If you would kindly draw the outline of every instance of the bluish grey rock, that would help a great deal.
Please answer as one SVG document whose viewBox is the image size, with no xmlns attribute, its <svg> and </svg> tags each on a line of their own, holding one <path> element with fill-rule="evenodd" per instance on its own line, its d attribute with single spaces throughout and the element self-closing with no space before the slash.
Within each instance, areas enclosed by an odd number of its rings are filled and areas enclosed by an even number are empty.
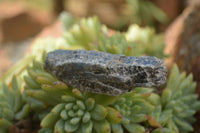
<svg viewBox="0 0 200 133">
<path fill-rule="evenodd" d="M 163 60 L 161 60 L 155 57 L 144 56 L 140 57 L 124 56 L 125 55 L 111 54 L 102 52 L 81 50 L 55 50 L 55 51 L 48 53 L 44 62 L 44 69 L 51 74 L 68 85 L 79 89 L 83 91 L 108 95 L 116 96 L 127 92 L 137 87 L 158 87 L 166 83 L 166 76 L 167 72 L 166 65 Z"/>
</svg>

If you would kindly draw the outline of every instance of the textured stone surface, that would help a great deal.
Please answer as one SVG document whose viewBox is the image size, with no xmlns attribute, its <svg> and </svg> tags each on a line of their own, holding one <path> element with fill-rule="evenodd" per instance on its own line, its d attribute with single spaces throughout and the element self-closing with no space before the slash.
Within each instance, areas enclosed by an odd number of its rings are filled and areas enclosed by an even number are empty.
<svg viewBox="0 0 200 133">
<path fill-rule="evenodd" d="M 67 84 L 80 89 L 80 90 L 90 92 L 103 94 L 110 95 L 119 95 L 131 90 L 135 87 L 143 86 L 144 87 L 158 87 L 161 85 L 165 84 L 166 78 L 166 67 L 164 62 L 158 58 L 145 56 L 141 57 L 130 57 L 132 56 L 127 57 L 123 55 L 115 55 L 102 52 L 91 51 L 81 50 L 57 50 L 47 54 L 46 58 L 44 62 L 44 69 L 51 74 Z"/>
</svg>

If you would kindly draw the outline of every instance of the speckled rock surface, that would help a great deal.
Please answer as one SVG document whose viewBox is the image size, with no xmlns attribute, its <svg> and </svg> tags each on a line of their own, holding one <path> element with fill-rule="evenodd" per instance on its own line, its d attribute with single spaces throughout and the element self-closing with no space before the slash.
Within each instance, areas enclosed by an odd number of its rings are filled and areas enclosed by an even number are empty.
<svg viewBox="0 0 200 133">
<path fill-rule="evenodd" d="M 122 94 L 131 90 L 135 87 L 140 87 L 138 86 L 147 87 L 158 87 L 161 85 L 165 84 L 166 80 L 166 67 L 164 62 L 158 58 L 145 56 L 141 57 L 130 57 L 132 56 L 127 57 L 123 55 L 110 54 L 102 52 L 81 50 L 57 50 L 47 54 L 46 58 L 44 62 L 44 69 L 60 80 L 71 86 L 78 88 L 83 91 L 103 94 L 110 95 L 117 95 Z"/>
</svg>

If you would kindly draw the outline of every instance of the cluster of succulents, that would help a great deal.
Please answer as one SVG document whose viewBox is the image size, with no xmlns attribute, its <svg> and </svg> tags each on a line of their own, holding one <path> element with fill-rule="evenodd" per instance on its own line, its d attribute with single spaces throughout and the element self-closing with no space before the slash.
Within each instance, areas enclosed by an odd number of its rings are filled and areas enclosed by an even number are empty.
<svg viewBox="0 0 200 133">
<path fill-rule="evenodd" d="M 49 106 L 53 106 L 60 102 L 61 102 L 61 95 L 67 90 L 68 86 L 59 81 L 53 77 L 48 73 L 43 70 L 42 62 L 41 62 L 34 60 L 31 66 L 27 68 L 27 72 L 28 74 L 24 76 L 25 86 L 24 86 L 26 94 L 26 95 L 31 97 L 34 99 L 35 99 L 33 102 L 30 102 L 31 107 L 36 107 L 36 110 L 41 107 L 47 108 L 45 107 Z M 36 102 L 35 100 L 36 100 L 38 101 Z"/>
<path fill-rule="evenodd" d="M 139 92 L 135 93 L 128 93 L 117 99 L 114 103 L 110 104 L 109 100 L 109 96 L 81 92 L 77 89 L 72 88 L 68 87 L 63 83 L 57 80 L 47 73 L 41 68 L 42 65 L 43 64 L 35 61 L 32 67 L 28 68 L 29 76 L 25 76 L 26 86 L 25 85 L 27 95 L 37 100 L 41 101 L 44 105 L 49 106 L 53 109 L 42 119 L 41 124 L 42 129 L 40 131 L 41 133 L 46 132 L 91 132 L 94 130 L 99 133 L 108 132 L 114 132 L 123 131 L 121 123 L 126 126 L 124 126 L 129 132 L 135 128 L 144 131 L 144 127 L 140 126 L 139 123 L 148 120 L 146 115 L 151 113 L 154 109 L 154 105 L 143 98 L 150 96 L 150 91 L 147 93 L 139 94 Z M 136 112 L 130 116 L 129 116 L 134 109 Z M 102 103 L 102 99 L 104 99 L 103 104 Z M 130 103 L 131 99 L 133 101 Z M 62 90 L 62 93 L 59 92 Z"/>
<path fill-rule="evenodd" d="M 169 77 L 167 85 L 167 89 L 163 90 L 161 98 L 162 108 L 164 110 L 169 110 L 172 112 L 171 117 L 167 126 L 177 132 L 185 133 L 193 131 L 193 128 L 191 124 L 195 121 L 194 114 L 198 111 L 200 107 L 200 103 L 198 100 L 198 94 L 194 94 L 196 88 L 196 84 L 193 80 L 193 78 L 192 74 L 191 74 L 187 76 L 185 72 L 180 73 L 177 66 L 175 65 L 174 65 L 171 71 L 171 73 Z"/>
<path fill-rule="evenodd" d="M 88 97 L 82 93 L 77 89 L 73 89 L 71 95 L 63 95 L 62 98 L 63 102 L 60 103 L 53 108 L 50 113 L 45 116 L 41 123 L 42 128 L 48 128 L 53 129 L 54 132 L 64 133 L 65 132 L 86 132 L 91 133 L 94 129 L 97 133 L 110 132 L 110 123 L 115 123 L 121 120 L 121 116 L 119 112 L 117 110 L 106 107 L 95 102 L 94 98 Z"/>
<path fill-rule="evenodd" d="M 164 40 L 164 36 L 161 34 L 156 34 L 155 30 L 153 28 L 147 27 L 142 28 L 137 25 L 133 24 L 134 25 L 131 25 L 126 33 L 126 37 L 127 41 L 134 44 L 133 53 L 132 57 L 133 56 L 140 56 L 145 54 L 149 56 L 155 56 L 159 58 L 163 58 L 167 56 L 163 54 L 164 46 L 165 46 L 163 40 Z"/>
<path fill-rule="evenodd" d="M 194 94 L 195 84 L 192 80 L 191 75 L 186 77 L 185 73 L 179 73 L 176 64 L 172 70 L 166 88 L 161 95 L 157 94 L 151 88 L 136 88 L 131 92 L 115 97 L 108 96 L 86 92 L 82 92 L 63 83 L 64 82 L 59 81 L 43 70 L 41 62 L 34 61 L 33 66 L 28 68 L 28 74 L 25 78 L 26 85 L 25 86 L 27 95 L 43 103 L 43 107 L 51 109 L 41 117 L 41 126 L 40 133 L 50 132 L 60 132 L 58 133 L 67 132 L 86 132 L 90 133 L 94 132 L 101 133 L 111 132 L 116 133 L 122 133 L 126 131 L 132 133 L 141 133 L 145 132 L 158 133 L 179 133 L 193 131 L 191 124 L 195 121 L 193 116 L 196 111 L 200 109 L 200 102 L 196 100 L 198 95 Z M 175 82 L 174 78 L 181 79 L 179 83 Z M 177 92 L 179 95 L 174 96 Z M 187 91 L 184 89 L 190 89 Z M 174 105 L 178 105 L 175 108 Z M 110 99 L 115 99 L 110 101 Z"/>
<path fill-rule="evenodd" d="M 119 112 L 114 109 L 108 109 L 100 104 L 96 103 L 95 99 L 88 93 L 83 93 L 76 89 L 69 87 L 62 82 L 57 80 L 49 74 L 42 69 L 42 63 L 38 62 L 39 61 L 34 61 L 32 66 L 27 69 L 28 74 L 25 78 L 25 83 L 26 83 L 25 87 L 27 96 L 29 96 L 42 103 L 41 107 L 47 108 L 49 107 L 53 109 L 42 119 L 41 124 L 42 128 L 40 132 L 54 131 L 57 132 L 73 132 L 77 130 L 83 130 L 88 132 L 92 132 L 93 126 L 98 131 L 107 130 L 106 124 L 109 125 L 108 121 L 113 121 L 110 115 L 115 116 L 120 120 Z M 31 107 L 35 107 L 35 102 L 31 102 Z M 102 123 L 102 125 L 96 124 L 98 123 Z M 102 129 L 104 126 L 106 129 Z"/>
<path fill-rule="evenodd" d="M 11 85 L 7 86 L 5 83 L 0 83 L 0 121 L 0 131 L 1 133 L 5 133 L 8 132 L 8 128 L 15 123 L 14 122 L 14 121 L 23 119 L 24 118 L 28 116 L 30 112 L 30 107 L 28 103 L 26 101 L 26 97 L 25 93 L 23 93 L 21 89 L 21 85 L 16 77 L 14 76 L 12 80 Z"/>
<path fill-rule="evenodd" d="M 119 123 L 112 126 L 115 132 L 117 130 L 123 132 L 123 128 L 129 132 L 134 133 L 142 133 L 146 131 L 145 127 L 140 123 L 147 122 L 148 118 L 155 108 L 153 104 L 148 100 L 148 98 L 151 94 L 152 93 L 150 89 L 146 88 L 137 88 L 133 91 L 131 92 L 123 95 L 116 100 L 112 105 L 113 107 L 119 111 L 122 116 L 122 121 Z M 141 91 L 142 89 L 143 91 L 142 93 Z M 137 91 L 138 89 L 139 91 Z"/>
<path fill-rule="evenodd" d="M 187 76 L 184 72 L 180 73 L 176 65 L 173 68 L 169 76 L 166 88 L 158 95 L 152 88 L 134 88 L 131 92 L 118 96 L 108 96 L 100 94 L 95 94 L 87 92 L 83 92 L 60 81 L 48 73 L 43 68 L 43 61 L 47 52 L 57 49 L 75 49 L 80 48 L 90 50 L 97 50 L 111 53 L 122 54 L 129 56 L 138 56 L 147 54 L 153 56 L 164 57 L 162 40 L 156 43 L 156 40 L 160 40 L 161 36 L 156 34 L 152 29 L 143 29 L 136 26 L 131 27 L 127 33 L 116 33 L 110 36 L 106 27 L 101 25 L 97 18 L 82 19 L 79 23 L 73 21 L 70 22 L 71 28 L 67 27 L 62 38 L 42 40 L 37 41 L 31 52 L 31 63 L 24 65 L 27 71 L 22 71 L 19 77 L 23 76 L 23 79 L 20 83 L 15 76 L 10 85 L 1 84 L 0 89 L 0 113 L 0 128 L 0 132 L 6 133 L 9 127 L 17 121 L 29 116 L 29 111 L 33 120 L 39 120 L 41 128 L 38 133 L 62 133 L 66 132 L 79 133 L 126 133 L 124 132 L 135 133 L 187 133 L 193 130 L 191 125 L 195 120 L 194 115 L 200 108 L 200 103 L 197 99 L 198 95 L 194 94 L 196 84 L 192 79 L 192 75 Z M 138 52 L 133 52 L 142 48 L 145 49 Z M 138 31 L 138 36 L 132 31 Z M 148 41 L 152 45 L 146 45 Z M 154 49 L 149 46 L 158 47 Z M 44 44 L 43 48 L 38 47 Z"/>
<path fill-rule="evenodd" d="M 154 29 L 150 28 L 142 28 L 136 25 L 131 25 L 127 33 L 117 32 L 113 34 L 114 31 L 109 30 L 105 25 L 102 25 L 96 17 L 91 17 L 93 18 L 84 19 L 79 22 L 80 23 L 75 23 L 71 28 L 64 32 L 63 36 L 66 42 L 70 47 L 75 48 L 90 50 L 95 50 L 116 54 L 122 54 L 128 56 L 139 56 L 144 55 L 155 56 L 159 58 L 162 58 L 166 56 L 163 54 L 164 44 L 163 39 L 163 35 L 161 34 L 156 34 Z"/>
</svg>

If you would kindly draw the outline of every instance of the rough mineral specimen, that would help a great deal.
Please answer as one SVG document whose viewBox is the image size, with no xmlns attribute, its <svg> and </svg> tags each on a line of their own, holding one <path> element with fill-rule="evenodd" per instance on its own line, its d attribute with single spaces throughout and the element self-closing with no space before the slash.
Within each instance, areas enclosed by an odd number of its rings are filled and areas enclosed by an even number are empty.
<svg viewBox="0 0 200 133">
<path fill-rule="evenodd" d="M 153 57 L 144 56 L 140 57 L 133 57 L 129 56 L 127 57 L 123 55 L 115 54 L 111 54 L 102 52 L 81 50 L 55 50 L 55 51 L 48 53 L 44 62 L 44 69 L 60 80 L 73 87 L 78 88 L 83 91 L 108 95 L 116 96 L 122 94 L 131 90 L 136 87 L 158 87 L 166 83 L 166 74 L 167 72 L 165 62 L 157 58 Z"/>
</svg>

